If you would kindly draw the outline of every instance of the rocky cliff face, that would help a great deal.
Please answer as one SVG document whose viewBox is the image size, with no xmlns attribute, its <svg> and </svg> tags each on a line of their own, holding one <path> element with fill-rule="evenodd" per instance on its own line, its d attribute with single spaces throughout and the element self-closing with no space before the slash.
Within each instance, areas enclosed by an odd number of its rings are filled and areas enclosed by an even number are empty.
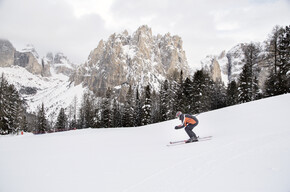
<svg viewBox="0 0 290 192">
<path fill-rule="evenodd" d="M 39 57 L 36 51 L 32 45 L 29 45 L 24 49 L 20 51 L 16 51 L 12 44 L 9 41 L 5 40 L 0 40 L 0 67 L 12 67 L 13 65 L 20 66 L 25 68 L 30 72 L 37 75 L 48 76 L 50 76 L 50 67 L 44 64 Z"/>
<path fill-rule="evenodd" d="M 9 67 L 13 65 L 14 63 L 14 55 L 16 50 L 15 49 L 11 43 L 9 41 L 0 39 L 0 67 Z"/>
<path fill-rule="evenodd" d="M 151 30 L 148 26 L 142 26 L 130 36 L 126 30 L 120 34 L 112 34 L 107 41 L 101 40 L 98 45 L 90 54 L 87 61 L 79 67 L 71 79 L 77 85 L 81 83 L 97 93 L 97 95 L 103 95 L 108 87 L 117 89 L 121 87 L 120 91 L 124 92 L 122 87 L 126 87 L 126 85 L 131 85 L 134 87 L 142 87 L 148 84 L 154 89 L 158 89 L 161 81 L 177 72 L 183 71 L 185 76 L 187 76 L 189 72 L 189 68 L 185 54 L 185 53 L 182 47 L 182 41 L 180 37 L 176 36 L 171 36 L 169 33 L 163 36 L 160 35 L 154 36 Z"/>
<path fill-rule="evenodd" d="M 71 63 L 63 53 L 56 53 L 54 56 L 52 53 L 48 53 L 46 57 L 40 58 L 38 54 L 33 45 L 28 45 L 23 49 L 21 51 L 17 51 L 13 46 L 8 40 L 0 40 L 0 67 L 6 67 L 19 66 L 24 68 L 31 73 L 36 75 L 40 75 L 44 77 L 51 77 L 51 70 L 53 69 L 57 74 L 61 73 L 67 76 L 72 75 L 75 69 L 75 65 Z"/>
<path fill-rule="evenodd" d="M 50 66 L 51 66 L 52 70 L 53 68 L 55 72 L 57 74 L 59 74 L 61 73 L 67 76 L 69 76 L 73 74 L 75 70 L 76 66 L 71 62 L 69 60 L 63 53 L 59 52 L 54 55 L 50 52 L 51 53 L 47 53 L 46 58 L 45 56 L 44 62 Z"/>
<path fill-rule="evenodd" d="M 207 56 L 206 58 L 201 61 L 202 66 L 205 70 L 209 71 L 210 74 L 215 81 L 220 80 L 226 85 L 230 82 L 235 80 L 237 82 L 243 67 L 245 63 L 245 59 L 244 50 L 247 46 L 247 44 L 238 44 L 229 50 L 228 52 L 224 51 L 219 55 L 218 56 L 214 55 Z M 265 82 L 269 72 L 267 67 L 265 67 L 265 63 L 263 63 L 265 55 L 265 52 L 262 48 L 258 59 L 258 66 L 262 66 L 259 68 L 261 69 L 259 73 L 258 78 L 260 88 L 263 88 Z"/>
<path fill-rule="evenodd" d="M 244 55 L 243 50 L 245 45 L 243 44 L 239 44 L 230 49 L 227 53 L 226 51 L 222 51 L 220 55 L 210 55 L 201 61 L 202 67 L 203 68 L 209 72 L 212 77 L 214 81 L 221 81 L 226 85 L 230 82 L 234 80 L 238 80 L 239 75 L 241 72 L 244 64 L 243 59 L 244 61 Z"/>
</svg>

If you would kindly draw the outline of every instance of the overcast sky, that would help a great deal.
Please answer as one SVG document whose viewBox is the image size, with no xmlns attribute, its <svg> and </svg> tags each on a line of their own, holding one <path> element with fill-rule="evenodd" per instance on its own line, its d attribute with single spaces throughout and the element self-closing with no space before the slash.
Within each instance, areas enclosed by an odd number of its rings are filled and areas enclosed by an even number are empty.
<svg viewBox="0 0 290 192">
<path fill-rule="evenodd" d="M 146 24 L 152 29 L 153 35 L 162 34 L 169 32 L 173 35 L 179 35 L 183 40 L 183 47 L 185 51 L 190 65 L 199 65 L 201 59 L 210 54 L 218 54 L 224 50 L 228 50 L 239 43 L 253 41 L 253 42 L 265 40 L 275 25 L 285 26 L 290 24 L 290 0 L 177 0 L 0 0 L 0 38 L 10 40 L 16 49 L 20 50 L 27 44 L 33 44 L 41 57 L 45 56 L 50 51 L 54 53 L 59 51 L 64 53 L 72 61 L 76 63 L 83 63 L 87 58 L 91 50 L 97 47 L 98 43 L 101 39 L 107 40 L 110 35 L 115 32 L 120 33 L 126 29 L 132 34 L 139 26 Z"/>
</svg>

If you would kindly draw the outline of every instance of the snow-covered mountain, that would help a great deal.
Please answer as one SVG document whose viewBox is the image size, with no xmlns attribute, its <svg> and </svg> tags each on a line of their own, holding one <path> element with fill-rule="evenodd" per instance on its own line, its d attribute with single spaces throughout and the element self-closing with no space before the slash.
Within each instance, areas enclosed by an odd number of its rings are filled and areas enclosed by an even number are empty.
<svg viewBox="0 0 290 192">
<path fill-rule="evenodd" d="M 233 80 L 237 81 L 245 63 L 245 59 L 244 50 L 249 44 L 245 43 L 242 43 L 235 46 L 228 51 L 223 51 L 218 55 L 210 55 L 206 56 L 202 61 L 201 59 L 201 64 L 202 68 L 206 69 L 210 73 L 214 80 L 220 80 L 226 85 Z M 266 53 L 265 49 L 265 45 L 257 43 L 255 46 L 260 47 L 260 51 L 258 60 L 258 66 L 262 66 L 258 78 L 260 87 L 262 88 L 267 77 L 269 72 L 265 64 L 265 57 Z"/>
<path fill-rule="evenodd" d="M 193 130 L 200 136 L 213 135 L 212 140 L 182 145 L 167 147 L 168 141 L 184 139 L 188 137 L 183 129 L 175 130 L 174 126 L 181 123 L 177 119 L 161 123 L 135 128 L 89 129 L 42 135 L 25 134 L 21 136 L 0 136 L 0 191 L 7 192 L 17 191 L 26 192 L 61 192 L 65 191 L 76 192 L 82 191 L 89 192 L 101 191 L 112 192 L 118 191 L 123 192 L 133 192 L 164 191 L 168 192 L 193 191 L 206 192 L 261 191 L 266 192 L 281 191 L 289 191 L 290 187 L 290 129 L 289 117 L 290 95 L 288 94 L 247 103 L 205 113 L 199 115 L 199 125 Z"/>
<path fill-rule="evenodd" d="M 82 85 L 75 86 L 69 82 L 69 77 L 61 73 L 57 74 L 53 67 L 50 69 L 51 75 L 50 77 L 43 77 L 40 75 L 36 75 L 31 73 L 24 68 L 19 66 L 14 66 L 10 67 L 0 67 L 0 74 L 4 73 L 6 78 L 10 84 L 14 84 L 17 89 L 22 95 L 27 102 L 28 112 L 36 112 L 43 102 L 46 109 L 46 113 L 49 120 L 55 120 L 61 108 L 67 109 L 73 102 L 76 96 L 78 102 L 80 102 L 82 98 L 83 94 L 86 90 Z"/>
<path fill-rule="evenodd" d="M 79 66 L 76 72 L 71 79 L 77 85 L 81 83 L 87 86 L 98 95 L 103 95 L 108 87 L 113 88 L 120 88 L 121 95 L 127 91 L 126 87 L 130 84 L 133 88 L 137 87 L 142 88 L 149 84 L 154 90 L 159 90 L 161 82 L 167 78 L 172 77 L 183 70 L 184 76 L 187 76 L 190 72 L 185 53 L 182 46 L 182 39 L 178 36 L 172 36 L 168 33 L 163 36 L 161 35 L 154 36 L 151 29 L 147 26 L 140 26 L 131 36 L 126 30 L 123 33 L 111 35 L 107 41 L 101 40 L 98 45 L 90 54 L 87 61 L 83 65 Z"/>
<path fill-rule="evenodd" d="M 59 112 L 60 107 L 67 108 L 72 102 L 75 96 L 80 100 L 85 89 L 81 85 L 77 86 L 72 85 L 69 81 L 69 77 L 74 71 L 76 67 L 73 63 L 69 61 L 63 53 L 56 53 L 54 56 L 53 53 L 49 53 L 44 57 L 40 57 L 33 45 L 29 45 L 18 52 L 8 40 L 0 40 L 0 74 L 4 73 L 4 75 L 10 84 L 14 84 L 17 89 L 22 95 L 27 102 L 28 111 L 32 113 L 35 112 L 42 102 L 44 103 L 49 119 L 54 119 Z"/>
<path fill-rule="evenodd" d="M 245 44 L 238 44 L 232 48 L 228 51 L 222 51 L 221 54 L 217 55 L 209 55 L 204 58 L 201 62 L 202 68 L 203 68 L 210 72 L 214 80 L 221 80 L 226 85 L 230 82 L 234 80 L 237 80 L 244 64 L 243 59 L 244 61 L 244 54 L 243 50 L 245 46 Z"/>
<path fill-rule="evenodd" d="M 17 51 L 9 41 L 5 40 L 0 40 L 0 73 L 4 73 L 9 82 L 16 85 L 16 87 L 25 98 L 27 102 L 30 112 L 34 112 L 39 105 L 43 102 L 45 105 L 49 119 L 54 119 L 60 108 L 68 108 L 76 94 L 80 103 L 82 94 L 88 89 L 95 92 L 96 95 L 103 96 L 109 86 L 121 99 L 127 93 L 128 85 L 132 85 L 133 89 L 138 88 L 143 92 L 142 88 L 149 84 L 154 90 L 158 91 L 162 82 L 167 78 L 175 78 L 183 69 L 184 77 L 190 74 L 190 69 L 188 65 L 185 53 L 182 47 L 182 41 L 180 37 L 176 36 L 172 36 L 168 33 L 163 36 L 161 35 L 153 36 L 151 29 L 147 26 L 142 26 L 130 36 L 126 30 L 120 34 L 112 34 L 107 41 L 101 40 L 96 48 L 90 53 L 87 61 L 77 67 L 62 53 L 49 53 L 43 57 L 39 56 L 33 45 L 29 45 L 21 51 Z M 78 90 L 75 94 L 72 90 Z"/>
</svg>

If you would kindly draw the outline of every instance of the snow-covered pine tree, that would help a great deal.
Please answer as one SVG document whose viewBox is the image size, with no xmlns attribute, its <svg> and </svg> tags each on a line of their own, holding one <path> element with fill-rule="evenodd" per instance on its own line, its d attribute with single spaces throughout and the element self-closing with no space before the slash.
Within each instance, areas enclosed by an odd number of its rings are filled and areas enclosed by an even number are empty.
<svg viewBox="0 0 290 192">
<path fill-rule="evenodd" d="M 267 57 L 270 63 L 273 67 L 274 72 L 276 75 L 278 71 L 279 61 L 279 39 L 281 39 L 283 31 L 283 28 L 279 26 L 275 26 L 272 31 L 272 32 L 269 37 L 266 41 L 266 45 Z"/>
<path fill-rule="evenodd" d="M 65 112 L 64 108 L 61 108 L 59 113 L 55 127 L 55 130 L 58 131 L 63 131 L 67 130 L 67 121 L 68 119 L 65 113 Z"/>
<path fill-rule="evenodd" d="M 235 80 L 232 81 L 232 82 L 228 84 L 227 89 L 227 93 L 226 102 L 227 106 L 236 105 L 238 102 L 238 88 L 237 84 Z"/>
<path fill-rule="evenodd" d="M 43 134 L 47 132 L 48 131 L 48 127 L 47 120 L 45 112 L 44 103 L 41 103 L 43 104 L 39 107 L 37 115 L 37 123 L 36 127 L 37 125 L 35 132 L 37 134 Z"/>
<path fill-rule="evenodd" d="M 128 91 L 126 95 L 126 98 L 124 108 L 123 118 L 122 123 L 123 121 L 123 127 L 133 127 L 134 123 L 134 111 L 133 104 L 134 102 L 132 89 L 130 84 Z"/>
<path fill-rule="evenodd" d="M 211 97 L 212 82 L 209 76 L 206 72 L 202 70 L 197 70 L 199 71 L 196 71 L 193 77 L 193 86 L 192 109 L 193 107 L 192 113 L 196 113 L 195 114 L 203 112 L 210 110 L 211 106 Z"/>
<path fill-rule="evenodd" d="M 82 105 L 79 110 L 78 118 L 77 123 L 77 129 L 81 129 L 85 128 L 85 119 L 84 110 L 84 106 L 82 102 L 81 106 Z"/>
<path fill-rule="evenodd" d="M 210 99 L 211 97 L 211 110 L 222 108 L 226 106 L 226 90 L 223 83 L 220 81 L 218 81 L 214 82 L 214 81 L 210 79 L 208 88 L 207 87 L 209 94 Z"/>
<path fill-rule="evenodd" d="M 265 84 L 265 96 L 267 97 L 286 93 L 290 92 L 290 77 L 289 73 L 290 67 L 290 26 L 287 26 L 284 28 L 277 26 L 275 26 L 270 37 L 267 42 L 268 62 L 270 65 L 271 71 L 269 75 Z"/>
<path fill-rule="evenodd" d="M 7 110 L 8 106 L 7 92 L 9 84 L 8 83 L 5 77 L 4 78 L 4 73 L 2 73 L 0 81 L 0 134 L 9 134 L 10 127 L 9 126 L 9 118 Z"/>
<path fill-rule="evenodd" d="M 193 94 L 192 101 L 193 113 L 197 114 L 202 112 L 202 105 L 203 87 L 204 75 L 202 70 L 197 70 L 199 71 L 196 71 L 193 77 Z"/>
<path fill-rule="evenodd" d="M 109 87 L 106 92 L 106 96 L 107 97 L 103 98 L 102 109 L 103 109 L 102 114 L 101 123 L 101 127 L 107 128 L 112 127 L 112 118 L 111 101 L 112 91 Z"/>
<path fill-rule="evenodd" d="M 175 86 L 175 90 L 174 109 L 173 109 L 175 112 L 176 114 L 176 111 L 183 111 L 185 107 L 184 100 L 183 101 L 184 97 L 183 95 L 184 91 L 182 90 L 184 90 L 183 73 L 183 71 L 180 72 L 179 82 L 177 82 Z"/>
<path fill-rule="evenodd" d="M 259 91 L 257 88 L 258 86 L 257 77 L 259 73 L 260 70 L 258 66 L 258 62 L 260 50 L 259 44 L 251 43 L 249 45 L 245 46 L 244 51 L 243 49 L 245 58 L 244 60 L 245 64 L 244 64 L 242 73 L 240 74 L 239 91 L 239 102 L 243 103 L 255 100 L 257 98 Z"/>
<path fill-rule="evenodd" d="M 142 108 L 142 125 L 147 125 L 151 123 L 151 113 L 152 107 L 151 94 L 150 87 L 148 84 L 145 89 L 144 95 L 145 93 L 144 100 L 144 104 Z"/>
<path fill-rule="evenodd" d="M 160 94 L 160 109 L 161 121 L 165 121 L 170 119 L 170 98 L 169 89 L 168 80 L 165 80 L 162 86 L 161 85 Z"/>
<path fill-rule="evenodd" d="M 112 116 L 112 127 L 122 127 L 122 118 L 120 110 L 120 108 L 119 104 L 115 98 L 113 101 Z"/>
<path fill-rule="evenodd" d="M 161 102 L 159 94 L 158 96 L 155 90 L 154 89 L 151 95 L 151 123 L 155 123 L 160 122 L 161 117 L 160 108 Z"/>
<path fill-rule="evenodd" d="M 84 106 L 83 104 L 84 108 L 84 124 L 85 128 L 94 127 L 94 111 L 95 107 L 94 107 L 95 105 L 94 100 L 94 96 L 90 93 L 88 92 L 84 94 Z"/>
<path fill-rule="evenodd" d="M 192 83 L 190 79 L 188 78 L 186 78 L 183 84 L 183 91 L 182 98 L 184 107 L 183 110 L 184 113 L 192 113 L 192 106 L 193 90 Z"/>
<path fill-rule="evenodd" d="M 17 133 L 25 128 L 25 122 L 23 122 L 23 116 L 24 118 L 26 111 L 25 113 L 24 103 L 20 96 L 19 92 L 16 89 L 13 84 L 9 84 L 5 78 L 3 73 L 0 79 L 0 134 L 4 134 Z"/>
<path fill-rule="evenodd" d="M 134 113 L 134 120 L 135 120 L 134 124 L 135 128 L 137 126 L 141 126 L 142 109 L 141 101 L 138 89 L 137 87 L 136 92 L 135 104 Z"/>
<path fill-rule="evenodd" d="M 278 74 L 278 93 L 281 94 L 289 93 L 290 91 L 290 87 L 288 83 L 289 83 L 290 77 L 289 70 L 290 72 L 290 25 L 283 28 L 282 29 L 281 36 L 278 41 L 279 59 L 279 70 L 277 76 Z M 288 74 L 288 78 L 287 76 Z"/>
<path fill-rule="evenodd" d="M 250 69 L 250 65 L 246 63 L 243 67 L 242 72 L 239 77 L 239 83 L 238 90 L 239 94 L 238 95 L 238 99 L 239 103 L 243 103 L 251 101 L 252 95 L 251 83 L 250 82 L 252 81 L 250 77 L 251 75 Z"/>
</svg>

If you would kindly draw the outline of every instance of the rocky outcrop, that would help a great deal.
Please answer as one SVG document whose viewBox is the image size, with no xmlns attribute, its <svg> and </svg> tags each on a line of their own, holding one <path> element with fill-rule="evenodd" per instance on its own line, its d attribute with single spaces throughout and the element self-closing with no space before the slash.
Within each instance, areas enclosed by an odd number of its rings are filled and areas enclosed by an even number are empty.
<svg viewBox="0 0 290 192">
<path fill-rule="evenodd" d="M 205 70 L 209 71 L 209 73 L 213 79 L 215 81 L 221 78 L 222 81 L 226 86 L 229 82 L 234 81 L 238 82 L 239 77 L 245 64 L 245 58 L 244 51 L 248 45 L 243 43 L 235 46 L 228 51 L 229 52 L 223 51 L 219 56 L 213 55 L 208 56 L 201 61 L 202 66 Z M 261 49 L 257 61 L 258 61 L 256 67 L 260 68 L 258 76 L 257 76 L 260 88 L 263 89 L 264 85 L 269 73 L 269 70 L 267 66 L 265 66 L 265 60 L 266 54 L 265 50 Z"/>
<path fill-rule="evenodd" d="M 98 45 L 90 54 L 87 61 L 77 69 L 71 80 L 77 85 L 81 83 L 85 86 L 87 86 L 98 95 L 103 95 L 108 87 L 113 88 L 126 87 L 125 85 L 132 85 L 132 87 L 142 87 L 148 84 L 154 89 L 158 89 L 161 81 L 168 77 L 172 76 L 174 72 L 183 70 L 185 78 L 188 75 L 189 69 L 185 53 L 182 47 L 182 41 L 180 37 L 176 36 L 171 36 L 169 33 L 163 36 L 161 35 L 156 36 L 152 35 L 152 30 L 147 26 L 142 26 L 130 36 L 126 30 L 120 34 L 112 34 L 107 41 L 101 40 Z"/>
<path fill-rule="evenodd" d="M 46 77 L 51 75 L 50 72 L 50 66 L 45 64 L 39 57 L 35 49 L 32 45 L 29 45 L 24 49 L 20 51 L 16 51 L 12 44 L 9 41 L 5 40 L 0 40 L 0 67 L 10 67 L 14 65 L 20 66 L 25 68 L 30 72 L 37 75 L 41 75 Z"/>
<path fill-rule="evenodd" d="M 220 66 L 217 60 L 215 59 L 214 59 L 212 64 L 211 71 L 213 81 L 218 82 L 216 81 L 221 81 L 221 71 Z"/>
<path fill-rule="evenodd" d="M 8 41 L 6 40 L 0 39 L 0 67 L 9 67 L 13 65 L 14 63 L 14 55 L 16 51 L 12 44 Z"/>
<path fill-rule="evenodd" d="M 75 70 L 75 65 L 71 62 L 69 60 L 63 53 L 59 52 L 54 55 L 52 54 L 54 53 L 48 52 L 45 58 L 45 63 L 46 63 L 54 69 L 55 73 L 59 74 L 61 73 L 67 76 L 69 76 L 73 74 Z"/>
</svg>

